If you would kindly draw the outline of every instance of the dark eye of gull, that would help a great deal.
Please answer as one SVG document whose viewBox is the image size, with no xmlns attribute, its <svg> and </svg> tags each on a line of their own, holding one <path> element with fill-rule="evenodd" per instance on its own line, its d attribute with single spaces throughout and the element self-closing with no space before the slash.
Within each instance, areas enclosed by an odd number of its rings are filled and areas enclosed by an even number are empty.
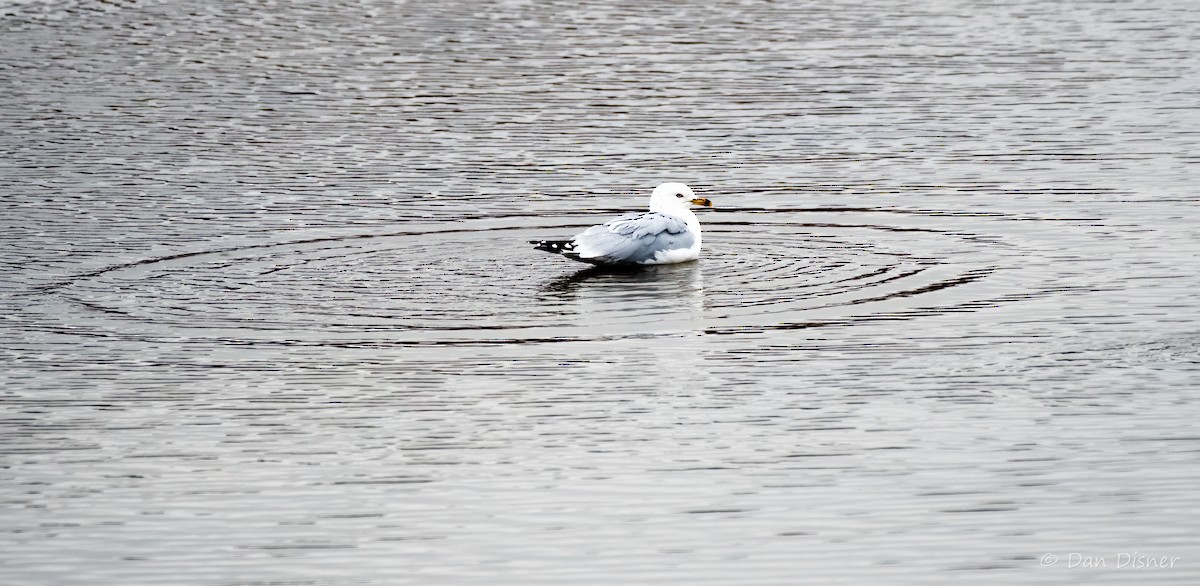
<svg viewBox="0 0 1200 586">
<path fill-rule="evenodd" d="M 684 195 L 680 193 L 681 194 L 676 194 L 676 197 L 679 198 L 683 198 L 684 196 Z"/>
</svg>

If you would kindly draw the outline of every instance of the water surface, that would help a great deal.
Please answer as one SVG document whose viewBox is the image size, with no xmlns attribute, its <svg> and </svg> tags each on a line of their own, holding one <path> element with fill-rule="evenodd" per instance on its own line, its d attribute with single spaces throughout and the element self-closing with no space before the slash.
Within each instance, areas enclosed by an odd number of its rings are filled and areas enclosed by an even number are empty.
<svg viewBox="0 0 1200 586">
<path fill-rule="evenodd" d="M 0 267 L 2 582 L 20 584 L 962 583 L 1194 583 L 1200 578 L 1197 399 L 1200 377 L 1198 185 L 1200 11 L 1187 3 L 1047 2 L 605 3 L 455 2 L 193 3 L 16 1 L 0 9 Z M 630 273 L 598 271 L 530 249 L 526 240 L 568 236 L 593 222 L 644 207 L 653 185 L 683 180 L 718 207 L 701 213 L 707 249 L 699 262 Z M 1174 559 L 1167 568 L 1132 568 L 1122 555 Z"/>
</svg>

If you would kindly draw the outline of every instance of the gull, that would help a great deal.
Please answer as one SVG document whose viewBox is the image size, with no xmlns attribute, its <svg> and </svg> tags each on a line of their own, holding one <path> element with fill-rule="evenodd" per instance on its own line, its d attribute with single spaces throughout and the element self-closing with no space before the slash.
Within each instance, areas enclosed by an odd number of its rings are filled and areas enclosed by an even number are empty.
<svg viewBox="0 0 1200 586">
<path fill-rule="evenodd" d="M 673 182 L 660 184 L 652 193 L 648 212 L 624 215 L 603 224 L 591 227 L 568 240 L 530 240 L 536 249 L 558 254 L 573 260 L 599 265 L 615 265 L 620 266 L 670 264 L 697 260 L 701 246 L 701 231 L 698 219 L 688 206 L 693 204 L 712 208 L 711 200 L 697 197 L 686 184 Z"/>
</svg>

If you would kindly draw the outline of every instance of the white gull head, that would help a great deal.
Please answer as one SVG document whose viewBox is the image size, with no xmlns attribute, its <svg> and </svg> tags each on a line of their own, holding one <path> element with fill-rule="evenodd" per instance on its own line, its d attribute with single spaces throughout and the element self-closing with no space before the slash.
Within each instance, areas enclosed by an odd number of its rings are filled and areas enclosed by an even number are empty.
<svg viewBox="0 0 1200 586">
<path fill-rule="evenodd" d="M 698 199 L 690 187 L 682 183 L 669 182 L 661 184 L 653 191 L 650 200 L 649 211 L 662 213 L 686 219 L 696 218 L 689 208 L 689 204 L 712 205 L 708 200 Z"/>
</svg>

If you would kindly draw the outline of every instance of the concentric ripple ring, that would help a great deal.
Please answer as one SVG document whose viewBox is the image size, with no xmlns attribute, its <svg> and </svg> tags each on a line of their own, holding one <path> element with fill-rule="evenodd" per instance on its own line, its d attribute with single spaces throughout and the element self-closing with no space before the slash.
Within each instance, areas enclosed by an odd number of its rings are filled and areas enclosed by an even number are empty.
<svg viewBox="0 0 1200 586">
<path fill-rule="evenodd" d="M 42 288 L 46 329 L 88 335 L 161 341 L 208 340 L 244 344 L 371 346 L 427 344 L 503 344 L 674 335 L 734 334 L 768 329 L 834 326 L 952 312 L 1029 296 L 1035 292 L 1025 285 L 990 281 L 1024 252 L 991 237 L 947 227 L 945 219 L 914 215 L 900 222 L 879 223 L 876 214 L 733 210 L 705 218 L 705 255 L 696 263 L 628 271 L 603 271 L 547 256 L 522 245 L 529 238 L 568 234 L 587 224 L 587 218 L 513 218 L 466 220 L 453 225 L 415 226 L 399 232 L 359 234 L 179 254 L 112 266 Z"/>
</svg>

